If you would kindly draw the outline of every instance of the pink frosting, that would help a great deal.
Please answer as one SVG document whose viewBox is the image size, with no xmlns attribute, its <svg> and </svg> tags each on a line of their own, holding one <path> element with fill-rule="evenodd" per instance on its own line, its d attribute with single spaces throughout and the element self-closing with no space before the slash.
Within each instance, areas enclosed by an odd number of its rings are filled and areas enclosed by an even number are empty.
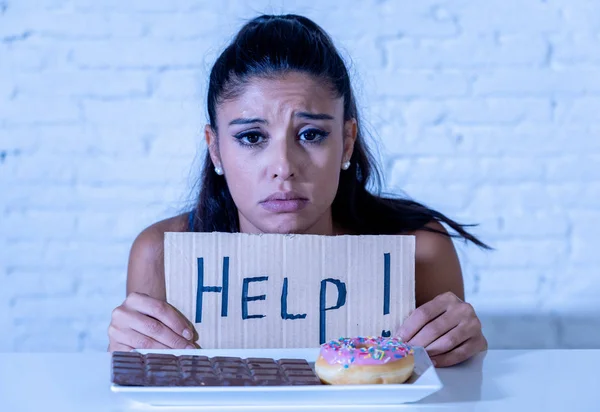
<svg viewBox="0 0 600 412">
<path fill-rule="evenodd" d="M 397 338 L 391 337 L 358 337 L 354 338 L 340 338 L 336 340 L 332 340 L 322 345 L 320 353 L 327 363 L 332 364 L 339 364 L 347 368 L 351 365 L 378 365 L 383 364 L 401 359 L 414 352 L 412 348 Z"/>
</svg>

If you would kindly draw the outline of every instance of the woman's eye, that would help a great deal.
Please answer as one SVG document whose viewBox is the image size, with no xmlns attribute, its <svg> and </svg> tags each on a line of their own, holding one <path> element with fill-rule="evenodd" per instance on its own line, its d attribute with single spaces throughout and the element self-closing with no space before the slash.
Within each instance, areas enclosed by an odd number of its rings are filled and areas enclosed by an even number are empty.
<svg viewBox="0 0 600 412">
<path fill-rule="evenodd" d="M 241 144 L 246 145 L 255 145 L 261 143 L 264 139 L 264 138 L 261 134 L 255 133 L 244 133 L 246 134 L 242 134 L 235 136 Z"/>
<path fill-rule="evenodd" d="M 300 134 L 300 140 L 313 143 L 318 142 L 322 140 L 326 137 L 327 137 L 328 133 L 320 130 L 315 129 L 311 129 L 305 131 Z"/>
</svg>

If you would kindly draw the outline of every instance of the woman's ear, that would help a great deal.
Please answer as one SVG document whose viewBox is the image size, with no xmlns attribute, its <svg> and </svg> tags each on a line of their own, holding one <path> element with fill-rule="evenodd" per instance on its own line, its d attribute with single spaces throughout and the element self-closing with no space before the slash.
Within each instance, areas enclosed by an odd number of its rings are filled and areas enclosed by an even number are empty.
<svg viewBox="0 0 600 412">
<path fill-rule="evenodd" d="M 211 127 L 210 123 L 205 126 L 205 138 L 211 159 L 215 167 L 222 167 L 218 148 L 217 137 L 215 130 Z"/>
<path fill-rule="evenodd" d="M 342 163 L 349 162 L 353 152 L 354 147 L 357 137 L 357 122 L 355 118 L 353 118 L 344 122 L 344 148 L 343 152 Z"/>
</svg>

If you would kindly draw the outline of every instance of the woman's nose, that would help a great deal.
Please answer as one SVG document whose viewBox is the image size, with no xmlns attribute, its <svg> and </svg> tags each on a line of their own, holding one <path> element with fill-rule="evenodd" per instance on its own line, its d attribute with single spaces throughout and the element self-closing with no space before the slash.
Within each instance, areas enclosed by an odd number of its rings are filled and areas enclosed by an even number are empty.
<svg viewBox="0 0 600 412">
<path fill-rule="evenodd" d="M 286 180 L 293 178 L 297 174 L 295 156 L 296 158 L 294 144 L 287 139 L 280 141 L 273 142 L 270 146 L 269 166 L 268 173 L 269 177 L 273 179 Z"/>
</svg>

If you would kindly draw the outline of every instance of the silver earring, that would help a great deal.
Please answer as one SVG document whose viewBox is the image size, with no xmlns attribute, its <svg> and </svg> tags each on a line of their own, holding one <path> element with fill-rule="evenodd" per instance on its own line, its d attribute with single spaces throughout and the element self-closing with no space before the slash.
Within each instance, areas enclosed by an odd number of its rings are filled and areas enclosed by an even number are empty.
<svg viewBox="0 0 600 412">
<path fill-rule="evenodd" d="M 351 163 L 350 161 L 347 161 L 342 164 L 342 168 L 343 170 L 347 170 L 350 167 Z"/>
<path fill-rule="evenodd" d="M 216 167 L 214 169 L 216 174 L 221 176 L 222 175 L 224 174 L 222 167 L 218 166 L 214 166 Z"/>
</svg>

